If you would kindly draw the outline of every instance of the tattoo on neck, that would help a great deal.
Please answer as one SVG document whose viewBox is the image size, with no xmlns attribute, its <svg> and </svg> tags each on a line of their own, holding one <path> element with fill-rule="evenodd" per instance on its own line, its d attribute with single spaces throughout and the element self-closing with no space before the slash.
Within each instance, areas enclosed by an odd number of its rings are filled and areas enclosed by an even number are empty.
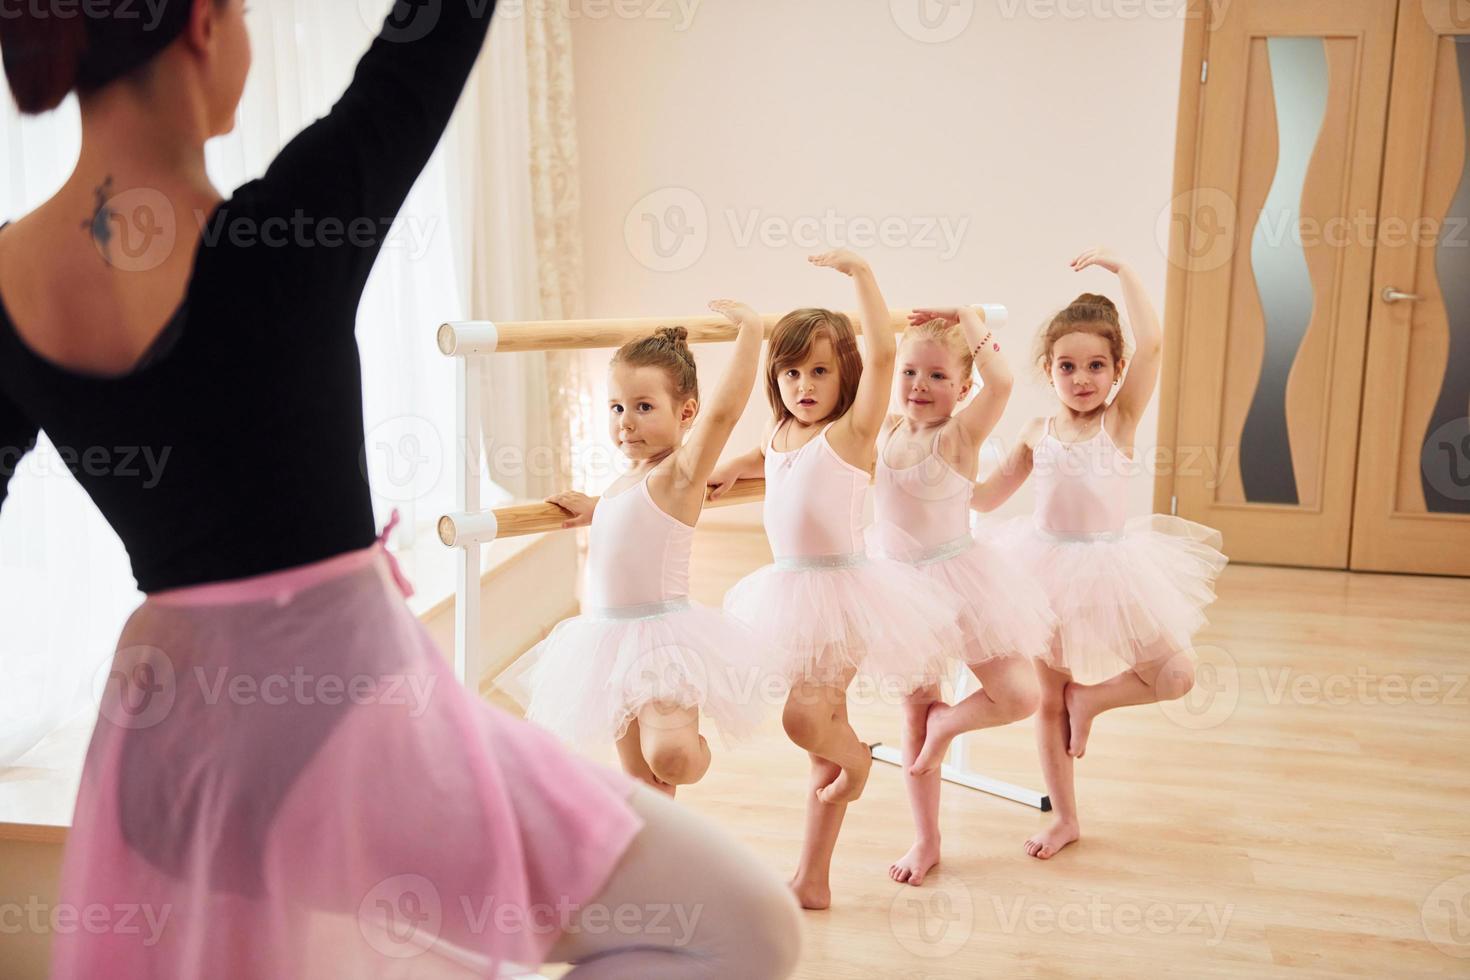
<svg viewBox="0 0 1470 980">
<path fill-rule="evenodd" d="M 113 178 L 110 174 L 94 191 L 95 205 L 91 218 L 81 224 L 82 229 L 88 232 L 106 262 L 111 266 L 112 260 L 110 248 L 114 235 L 111 222 L 116 213 L 108 204 L 113 196 Z"/>
</svg>

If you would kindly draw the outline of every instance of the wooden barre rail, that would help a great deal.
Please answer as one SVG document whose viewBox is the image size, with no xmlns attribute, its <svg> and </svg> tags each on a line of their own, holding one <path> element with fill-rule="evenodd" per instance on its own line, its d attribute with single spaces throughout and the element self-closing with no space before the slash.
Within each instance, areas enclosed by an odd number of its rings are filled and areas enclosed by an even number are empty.
<svg viewBox="0 0 1470 980">
<path fill-rule="evenodd" d="M 495 509 L 493 513 L 496 539 L 562 530 L 562 524 L 567 518 L 566 513 L 556 506 L 545 502 L 517 504 Z M 711 499 L 706 492 L 705 507 L 721 507 L 764 500 L 765 480 L 758 478 L 740 480 L 718 499 Z M 458 546 L 461 529 L 453 514 L 440 518 L 438 530 L 441 541 L 451 547 Z"/>
<path fill-rule="evenodd" d="M 609 348 L 618 347 L 630 340 L 646 336 L 663 327 L 682 326 L 688 331 L 690 343 L 734 342 L 739 329 L 723 316 L 707 313 L 690 316 L 680 316 L 513 322 L 469 321 L 444 323 L 438 328 L 437 339 L 441 351 L 448 356 L 474 356 L 498 353 Z M 908 327 L 910 310 L 889 310 L 889 327 L 897 333 Z M 988 323 L 997 326 L 1004 321 L 1004 306 L 985 304 L 980 306 Z M 763 318 L 767 338 L 781 317 L 767 314 Z M 849 311 L 847 315 L 857 332 L 862 333 L 861 314 Z"/>
</svg>

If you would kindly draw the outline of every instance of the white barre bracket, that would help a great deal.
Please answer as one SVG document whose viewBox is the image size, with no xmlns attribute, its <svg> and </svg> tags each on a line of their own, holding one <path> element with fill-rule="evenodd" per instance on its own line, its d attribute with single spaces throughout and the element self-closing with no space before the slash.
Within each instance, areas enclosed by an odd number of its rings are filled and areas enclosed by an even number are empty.
<svg viewBox="0 0 1470 980">
<path fill-rule="evenodd" d="M 494 542 L 498 534 L 498 521 L 493 510 L 477 513 L 456 513 L 443 516 L 438 523 L 438 534 L 442 543 L 451 548 L 466 547 Z"/>
<path fill-rule="evenodd" d="M 462 357 L 491 354 L 495 352 L 499 343 L 499 331 L 495 323 L 490 321 L 468 321 L 455 323 L 442 323 L 437 332 L 437 341 L 440 351 L 447 356 Z"/>
</svg>

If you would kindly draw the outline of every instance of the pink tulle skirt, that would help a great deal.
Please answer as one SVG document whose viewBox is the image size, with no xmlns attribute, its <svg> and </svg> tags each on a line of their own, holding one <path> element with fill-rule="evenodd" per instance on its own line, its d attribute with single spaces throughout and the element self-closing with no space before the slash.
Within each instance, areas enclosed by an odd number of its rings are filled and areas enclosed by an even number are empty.
<svg viewBox="0 0 1470 980">
<path fill-rule="evenodd" d="M 55 937 L 52 975 L 63 978 L 243 977 L 484 977 L 506 964 L 539 964 L 569 920 L 570 910 L 596 896 L 642 824 L 627 802 L 633 782 L 569 754 L 547 733 L 493 709 L 464 688 L 402 599 L 388 555 L 377 546 L 294 571 L 149 598 L 127 622 L 102 693 L 64 862 L 60 897 L 69 906 L 110 910 L 113 929 L 78 929 Z"/>
<path fill-rule="evenodd" d="M 725 594 L 725 609 L 753 629 L 763 642 L 781 651 L 781 672 L 792 682 L 832 683 L 849 671 L 858 671 L 886 689 L 902 695 L 940 682 L 948 673 L 948 658 L 963 645 L 959 629 L 960 603 L 952 591 L 937 586 L 929 577 L 903 562 L 859 554 L 829 558 L 780 559 L 749 574 Z"/>
<path fill-rule="evenodd" d="M 912 565 L 939 590 L 954 594 L 959 602 L 959 626 L 964 642 L 951 653 L 966 665 L 975 666 L 1006 656 L 1041 658 L 1048 652 L 1057 623 L 1047 594 L 1026 568 L 1018 566 L 984 529 L 932 548 L 921 547 L 910 535 L 892 525 L 881 525 L 869 542 L 877 552 Z"/>
<path fill-rule="evenodd" d="M 1057 535 L 1038 528 L 1030 517 L 1011 522 L 1004 531 L 1003 544 L 1041 585 L 1058 620 L 1057 634 L 1042 660 L 1057 669 L 1069 671 L 1079 683 L 1094 683 L 1144 663 L 1163 660 L 1191 647 L 1193 636 L 1208 622 L 1202 610 L 1215 599 L 1214 582 L 1227 563 L 1217 530 L 1168 515 L 1149 515 L 1132 520 L 1117 534 Z"/>
<path fill-rule="evenodd" d="M 696 709 L 730 742 L 749 736 L 787 693 L 772 650 L 733 616 L 685 599 L 615 610 L 591 611 L 559 623 L 547 638 L 526 654 L 497 684 L 527 708 L 527 719 L 547 728 L 569 742 L 606 743 L 622 738 L 638 711 L 649 703 Z"/>
</svg>

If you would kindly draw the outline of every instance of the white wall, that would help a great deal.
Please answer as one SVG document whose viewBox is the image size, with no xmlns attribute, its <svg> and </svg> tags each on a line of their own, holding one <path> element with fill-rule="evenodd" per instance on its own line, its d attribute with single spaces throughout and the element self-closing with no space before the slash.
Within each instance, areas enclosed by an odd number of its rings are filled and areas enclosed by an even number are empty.
<svg viewBox="0 0 1470 980">
<path fill-rule="evenodd" d="M 1028 368 L 1034 334 L 1049 314 L 1086 288 L 1122 297 L 1106 272 L 1071 273 L 1066 262 L 1089 244 L 1107 243 L 1135 263 L 1162 309 L 1166 259 L 1158 224 L 1170 196 L 1184 0 L 947 0 L 688 0 L 622 0 L 622 5 L 573 0 L 576 86 L 588 279 L 587 316 L 696 313 L 711 298 L 729 294 L 770 313 L 804 305 L 855 306 L 847 279 L 806 266 L 803 255 L 824 245 L 864 245 L 892 307 L 995 300 L 1011 307 L 1011 324 L 1001 336 L 1004 352 L 1023 379 L 996 437 L 1008 445 L 1027 417 L 1052 410 L 1047 388 Z M 731 445 L 736 452 L 754 445 L 766 410 L 759 390 Z M 935 30 L 955 37 L 931 43 L 914 14 L 920 2 L 940 19 Z M 717 348 L 706 348 L 700 359 L 704 384 L 712 384 L 724 360 Z M 862 221 L 888 230 L 895 240 L 868 245 L 856 239 Z M 1149 510 L 1150 481 L 1139 480 L 1132 510 Z M 1155 445 L 1152 413 L 1138 436 L 1141 454 Z M 1032 500 L 1024 489 L 1005 512 L 1025 512 Z M 820 241 L 792 243 L 804 220 Z M 661 224 L 663 255 L 656 250 L 651 224 Z"/>
</svg>

